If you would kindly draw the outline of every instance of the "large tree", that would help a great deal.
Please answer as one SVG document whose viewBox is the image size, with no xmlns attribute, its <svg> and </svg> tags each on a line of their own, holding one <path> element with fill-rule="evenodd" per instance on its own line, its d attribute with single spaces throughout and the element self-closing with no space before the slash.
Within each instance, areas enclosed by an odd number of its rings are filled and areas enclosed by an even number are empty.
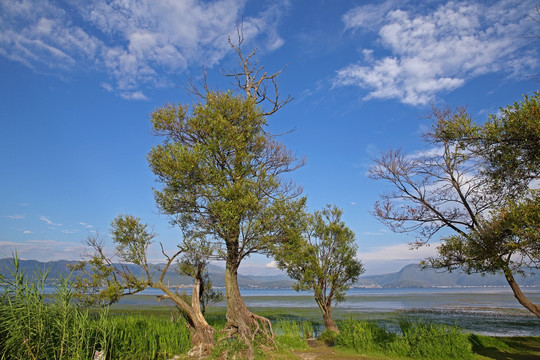
<svg viewBox="0 0 540 360">
<path fill-rule="evenodd" d="M 231 92 L 207 92 L 201 102 L 190 108 L 180 105 L 169 105 L 155 110 L 151 116 L 155 134 L 163 137 L 163 143 L 154 147 L 148 155 L 149 163 L 161 186 L 155 190 L 155 196 L 159 209 L 170 216 L 172 222 L 182 227 L 184 233 L 208 239 L 221 245 L 220 254 L 226 263 L 225 280 L 227 307 L 227 331 L 246 343 L 250 349 L 255 335 L 261 332 L 272 335 L 270 321 L 250 312 L 241 298 L 237 280 L 237 273 L 242 260 L 254 253 L 266 253 L 272 243 L 286 241 L 289 233 L 288 229 L 303 203 L 303 199 L 295 200 L 301 190 L 282 177 L 303 164 L 267 131 L 267 120 L 253 96 L 235 95 Z"/>
<path fill-rule="evenodd" d="M 276 246 L 274 250 L 274 254 L 279 268 L 286 271 L 289 276 L 296 281 L 294 288 L 298 291 L 304 290 L 313 291 L 315 300 L 322 313 L 326 331 L 340 332 L 332 316 L 332 305 L 343 301 L 346 292 L 350 287 L 364 271 L 362 263 L 356 258 L 357 247 L 354 233 L 341 219 L 342 211 L 335 206 L 328 205 L 324 209 L 313 214 L 305 214 L 304 220 L 304 226 L 300 228 L 302 232 L 290 238 L 295 240 Z"/>
<path fill-rule="evenodd" d="M 177 251 L 171 256 L 162 251 L 166 259 L 166 263 L 161 268 L 148 264 L 147 255 L 148 248 L 153 242 L 155 235 L 147 225 L 142 223 L 139 218 L 129 215 L 120 215 L 113 220 L 111 227 L 111 234 L 115 248 L 111 256 L 107 255 L 104 243 L 98 236 L 90 236 L 86 243 L 95 251 L 85 260 L 80 262 L 73 268 L 82 272 L 87 276 L 76 277 L 75 286 L 78 297 L 88 305 L 98 304 L 103 305 L 114 303 L 124 296 L 135 294 L 149 288 L 161 289 L 165 297 L 173 301 L 184 316 L 191 333 L 192 348 L 189 354 L 198 355 L 207 354 L 214 346 L 214 328 L 207 323 L 201 309 L 201 288 L 204 284 L 204 271 L 210 251 L 209 247 L 196 248 L 191 245 L 188 236 L 178 247 Z M 185 257 L 177 265 L 192 276 L 193 282 L 191 301 L 186 299 L 163 283 L 164 278 L 171 266 L 181 256 Z M 143 277 L 134 274 L 132 266 L 136 266 L 143 270 Z"/>
<path fill-rule="evenodd" d="M 540 307 L 530 302 L 517 284 L 515 273 L 526 274 L 530 268 L 540 268 L 540 232 L 538 222 L 539 193 L 531 188 L 537 187 L 540 168 L 540 99 L 537 92 L 533 98 L 525 97 L 524 101 L 502 109 L 500 116 L 492 116 L 484 125 L 475 125 L 463 107 L 454 111 L 433 109 L 433 129 L 425 135 L 425 139 L 433 148 L 409 156 L 398 150 L 391 150 L 381 156 L 370 169 L 370 177 L 379 180 L 385 180 L 392 185 L 392 191 L 381 195 L 374 207 L 374 215 L 396 232 L 417 232 L 416 245 L 422 246 L 443 229 L 449 229 L 450 233 L 444 233 L 441 240 L 442 244 L 438 249 L 438 257 L 427 259 L 424 265 L 451 270 L 460 268 L 467 272 L 494 273 L 503 273 L 519 303 L 540 318 Z"/>
</svg>

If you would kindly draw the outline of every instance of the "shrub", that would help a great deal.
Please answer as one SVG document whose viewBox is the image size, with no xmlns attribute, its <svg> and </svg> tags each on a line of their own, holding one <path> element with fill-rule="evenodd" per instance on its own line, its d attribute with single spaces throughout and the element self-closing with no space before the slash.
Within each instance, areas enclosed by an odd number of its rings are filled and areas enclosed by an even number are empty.
<svg viewBox="0 0 540 360">
<path fill-rule="evenodd" d="M 307 347 L 306 336 L 312 336 L 313 332 L 313 327 L 311 323 L 306 321 L 302 322 L 280 320 L 273 325 L 273 329 L 275 333 L 277 343 L 280 348 L 293 349 L 306 349 Z"/>
<path fill-rule="evenodd" d="M 351 319 L 347 319 L 340 324 L 340 334 L 335 339 L 335 345 L 338 346 L 354 350 L 360 353 L 375 352 L 379 352 L 383 350 L 386 344 L 393 340 L 395 336 L 392 333 L 372 322 L 366 321 L 359 321 Z"/>
<path fill-rule="evenodd" d="M 400 327 L 405 341 L 408 345 L 407 352 L 403 354 L 412 358 L 417 359 L 468 359 L 472 358 L 472 349 L 468 335 L 461 332 L 457 326 L 451 326 L 422 321 L 413 322 L 403 319 L 400 323 Z"/>
<path fill-rule="evenodd" d="M 452 359 L 471 359 L 473 355 L 468 335 L 463 333 L 455 326 L 450 326 L 422 321 L 414 321 L 404 320 L 400 321 L 401 334 L 395 334 L 372 322 L 349 319 L 341 323 L 339 336 L 335 340 L 335 344 L 346 349 L 351 349 L 359 353 L 370 353 L 429 360 Z"/>
</svg>

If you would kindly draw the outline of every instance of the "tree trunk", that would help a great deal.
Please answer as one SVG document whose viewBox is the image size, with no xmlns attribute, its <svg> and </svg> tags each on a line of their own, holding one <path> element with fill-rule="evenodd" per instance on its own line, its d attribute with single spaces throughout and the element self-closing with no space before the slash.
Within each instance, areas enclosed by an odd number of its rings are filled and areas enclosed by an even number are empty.
<svg viewBox="0 0 540 360">
<path fill-rule="evenodd" d="M 330 331 L 332 331 L 336 333 L 340 333 L 336 323 L 335 322 L 332 317 L 331 308 L 331 303 L 325 303 L 316 299 L 316 301 L 318 304 L 323 316 L 324 326 L 325 324 L 325 330 Z"/>
<path fill-rule="evenodd" d="M 250 328 L 253 322 L 250 311 L 249 311 L 242 298 L 239 290 L 237 278 L 237 267 L 233 264 L 228 263 L 227 261 L 225 273 L 225 288 L 227 307 L 227 314 L 226 314 L 228 325 L 238 330 L 238 333 L 241 337 L 246 334 L 250 333 Z"/>
<path fill-rule="evenodd" d="M 224 331 L 229 333 L 229 337 L 236 337 L 247 345 L 247 349 L 246 353 L 242 354 L 243 358 L 249 359 L 253 358 L 253 351 L 252 344 L 257 334 L 265 336 L 269 344 L 277 347 L 274 341 L 274 336 L 271 324 L 269 320 L 263 317 L 250 312 L 242 298 L 238 287 L 237 274 L 238 266 L 236 262 L 227 260 L 225 274 L 225 292 L 227 304 L 227 325 Z"/>
<path fill-rule="evenodd" d="M 514 295 L 520 304 L 538 317 L 540 318 L 540 306 L 535 304 L 528 300 L 521 290 L 519 286 L 515 280 L 513 275 L 510 269 L 506 265 L 503 269 L 504 274 L 508 283 L 513 291 Z"/>
<path fill-rule="evenodd" d="M 202 357 L 209 354 L 214 347 L 214 335 L 215 329 L 207 323 L 203 315 L 200 310 L 199 293 L 199 283 L 195 280 L 192 292 L 192 304 L 190 306 L 185 302 L 175 293 L 170 290 L 170 289 L 160 282 L 155 286 L 164 292 L 185 315 L 191 335 L 191 340 L 192 348 L 188 353 L 189 356 L 194 357 Z"/>
</svg>

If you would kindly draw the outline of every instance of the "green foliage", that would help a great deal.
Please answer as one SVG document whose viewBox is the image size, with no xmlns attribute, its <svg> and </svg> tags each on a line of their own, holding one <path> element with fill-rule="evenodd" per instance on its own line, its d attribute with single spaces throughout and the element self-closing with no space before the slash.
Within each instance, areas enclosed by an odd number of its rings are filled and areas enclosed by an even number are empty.
<svg viewBox="0 0 540 360">
<path fill-rule="evenodd" d="M 308 348 L 306 340 L 307 338 L 312 336 L 313 332 L 313 327 L 311 323 L 306 321 L 301 322 L 280 320 L 273 324 L 273 329 L 276 336 L 276 342 L 280 349 L 304 349 Z"/>
<path fill-rule="evenodd" d="M 183 320 L 171 321 L 167 319 L 145 316 L 132 316 L 127 317 L 111 316 L 107 319 L 114 330 L 111 335 L 109 340 L 111 345 L 107 358 L 116 359 L 165 359 L 173 357 L 175 355 L 186 353 L 189 349 L 191 345 L 189 331 Z"/>
<path fill-rule="evenodd" d="M 123 262 L 132 263 L 139 265 L 143 265 L 146 264 L 146 255 L 148 246 L 151 244 L 155 234 L 148 229 L 148 225 L 141 223 L 140 219 L 131 215 L 119 215 L 111 222 L 111 234 L 116 247 L 116 252 Z"/>
<path fill-rule="evenodd" d="M 438 247 L 438 257 L 428 259 L 422 263 L 424 267 L 444 268 L 450 271 L 461 268 L 466 272 L 503 273 L 519 302 L 530 311 L 540 317 L 540 307 L 530 302 L 519 288 L 513 275 L 517 273 L 525 274 L 530 267 L 536 268 L 540 265 L 539 190 L 533 190 L 540 178 L 540 92 L 531 97 L 525 96 L 523 101 L 501 109 L 501 116 L 492 115 L 484 125 L 475 125 L 464 108 L 433 110 L 433 126 L 431 131 L 425 134 L 426 141 L 438 147 L 409 156 L 398 150 L 384 153 L 370 169 L 370 177 L 387 181 L 392 185 L 393 191 L 381 195 L 374 207 L 374 215 L 396 232 L 414 232 L 419 234 L 415 245 L 422 246 L 443 228 L 451 230 L 451 234 L 442 238 L 442 245 Z"/>
<path fill-rule="evenodd" d="M 531 190 L 531 196 L 520 201 L 509 200 L 505 206 L 493 211 L 489 220 L 482 220 L 478 229 L 469 232 L 466 236 L 458 235 L 446 237 L 443 243 L 439 248 L 439 258 L 430 259 L 431 266 L 452 269 L 459 267 L 468 273 L 476 272 L 487 273 L 494 273 L 503 269 L 507 268 L 517 273 L 524 273 L 528 267 L 540 259 L 540 213 L 540 192 Z"/>
<path fill-rule="evenodd" d="M 403 350 L 408 349 L 402 354 L 414 359 L 472 359 L 472 348 L 467 334 L 462 333 L 457 327 L 438 324 L 422 321 L 410 322 L 412 321 L 402 320 L 400 325 L 404 342 L 407 346 L 400 349 Z"/>
<path fill-rule="evenodd" d="M 453 327 L 421 321 L 414 322 L 405 320 L 400 321 L 401 334 L 395 334 L 372 322 L 349 320 L 343 322 L 340 326 L 340 334 L 335 340 L 336 346 L 348 349 L 352 349 L 359 353 L 375 354 L 404 357 L 414 359 L 431 359 L 435 360 L 446 359 L 472 359 L 473 355 L 468 336 L 460 331 L 457 327 Z"/>
<path fill-rule="evenodd" d="M 438 112 L 438 118 L 430 138 L 434 143 L 454 142 L 459 144 L 461 148 L 473 154 L 482 161 L 482 174 L 490 179 L 492 189 L 497 192 L 504 193 L 506 197 L 515 198 L 528 191 L 530 181 L 540 176 L 540 92 L 535 92 L 531 97 L 524 95 L 523 100 L 500 109 L 500 115 L 490 115 L 489 120 L 481 126 L 474 123 L 463 107 L 451 116 L 440 116 L 442 112 Z"/>
<path fill-rule="evenodd" d="M 150 166 L 162 188 L 155 190 L 155 199 L 161 211 L 172 216 L 172 221 L 182 227 L 187 235 L 205 236 L 220 240 L 225 243 L 230 256 L 237 262 L 251 253 L 265 251 L 270 243 L 281 240 L 285 235 L 284 224 L 293 213 L 303 204 L 303 200 L 298 202 L 290 200 L 299 193 L 297 188 L 281 179 L 280 175 L 296 169 L 301 163 L 296 164 L 295 157 L 265 131 L 266 121 L 254 100 L 226 93 L 207 93 L 204 103 L 198 103 L 190 113 L 187 107 L 172 105 L 158 109 L 151 115 L 155 133 L 164 137 L 163 144 L 154 147 L 148 155 Z"/>
<path fill-rule="evenodd" d="M 27 281 L 24 274 L 19 271 L 18 260 L 15 255 L 13 272 L 14 282 L 8 282 L 0 303 L 0 335 L 2 339 L 0 343 L 0 359 L 91 359 L 95 350 L 99 350 L 107 347 L 107 340 L 111 328 L 104 323 L 104 313 L 100 313 L 98 318 L 94 319 L 85 311 L 81 311 L 71 304 L 72 294 L 69 278 L 61 279 L 57 287 L 57 291 L 53 302 L 46 303 L 43 293 L 45 283 L 47 276 L 47 271 L 36 274 L 37 281 Z"/>
<path fill-rule="evenodd" d="M 38 282 L 27 281 L 24 274 L 19 271 L 18 258 L 14 257 L 13 282 L 8 282 L 4 292 L 0 298 L 0 358 L 8 360 L 13 359 L 94 359 L 94 351 L 103 351 L 107 359 L 165 359 L 177 354 L 185 353 L 190 347 L 190 335 L 184 321 L 171 322 L 167 319 L 159 319 L 151 317 L 135 316 L 122 317 L 110 316 L 106 308 L 94 314 L 76 307 L 72 303 L 73 293 L 69 278 L 60 279 L 51 302 L 46 302 L 43 292 L 47 271 L 37 275 Z"/>
<path fill-rule="evenodd" d="M 478 149 L 485 158 L 488 165 L 486 172 L 494 181 L 494 187 L 512 197 L 527 190 L 530 181 L 540 176 L 540 92 L 536 92 L 530 97 L 525 95 L 523 101 L 516 102 L 512 105 L 500 109 L 501 115 L 492 115 L 481 131 L 481 136 Z"/>
<path fill-rule="evenodd" d="M 373 322 L 365 321 L 361 321 L 350 319 L 348 319 L 340 323 L 340 334 L 333 340 L 336 346 L 354 350 L 359 353 L 384 352 L 388 344 L 392 342 L 396 337 L 396 336 L 384 328 L 379 326 Z"/>
<path fill-rule="evenodd" d="M 334 346 L 337 338 L 338 338 L 339 334 L 338 332 L 331 330 L 326 330 L 326 329 L 319 335 L 318 340 L 322 341 L 329 346 Z"/>
<path fill-rule="evenodd" d="M 344 300 L 344 294 L 364 271 L 362 264 L 356 258 L 357 247 L 355 243 L 355 235 L 345 224 L 341 219 L 342 211 L 335 206 L 328 206 L 321 211 L 317 211 L 312 215 L 306 214 L 303 220 L 303 232 L 293 237 L 294 241 L 284 244 L 278 244 L 274 249 L 274 254 L 279 268 L 285 270 L 290 277 L 298 282 L 293 286 L 297 291 L 304 290 L 310 290 L 314 292 L 315 300 L 323 312 L 329 315 L 332 302 L 337 303 Z"/>
<path fill-rule="evenodd" d="M 198 239 L 190 238 L 185 238 L 182 245 L 183 254 L 176 268 L 178 274 L 192 277 L 199 285 L 199 300 L 202 313 L 204 316 L 207 306 L 220 302 L 224 300 L 223 292 L 219 291 L 214 288 L 207 269 L 209 263 L 208 258 L 215 252 L 215 247 L 203 237 Z M 191 300 L 190 297 L 186 294 L 179 294 L 188 304 Z"/>
</svg>

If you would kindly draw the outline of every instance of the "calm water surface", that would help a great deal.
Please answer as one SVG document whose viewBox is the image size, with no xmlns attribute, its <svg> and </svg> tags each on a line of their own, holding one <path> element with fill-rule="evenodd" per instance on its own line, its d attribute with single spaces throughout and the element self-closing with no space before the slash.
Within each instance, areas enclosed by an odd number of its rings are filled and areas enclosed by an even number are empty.
<svg viewBox="0 0 540 360">
<path fill-rule="evenodd" d="M 346 301 L 336 307 L 336 317 L 341 318 L 348 316 L 381 322 L 391 328 L 397 327 L 397 323 L 400 318 L 425 319 L 436 322 L 457 325 L 467 331 L 488 335 L 509 336 L 540 336 L 540 320 L 521 306 L 514 297 L 509 288 L 431 288 L 427 289 L 353 289 L 347 293 Z M 312 295 L 306 292 L 298 293 L 291 289 L 245 289 L 241 290 L 245 303 L 252 308 L 273 308 L 296 309 L 304 316 L 311 314 L 315 320 L 320 316 Z M 155 297 L 160 291 L 147 290 L 144 295 L 123 298 L 118 306 L 171 306 L 165 302 L 157 303 Z M 523 288 L 524 292 L 532 302 L 540 304 L 540 288 Z M 224 302 L 214 306 L 225 306 Z"/>
</svg>

